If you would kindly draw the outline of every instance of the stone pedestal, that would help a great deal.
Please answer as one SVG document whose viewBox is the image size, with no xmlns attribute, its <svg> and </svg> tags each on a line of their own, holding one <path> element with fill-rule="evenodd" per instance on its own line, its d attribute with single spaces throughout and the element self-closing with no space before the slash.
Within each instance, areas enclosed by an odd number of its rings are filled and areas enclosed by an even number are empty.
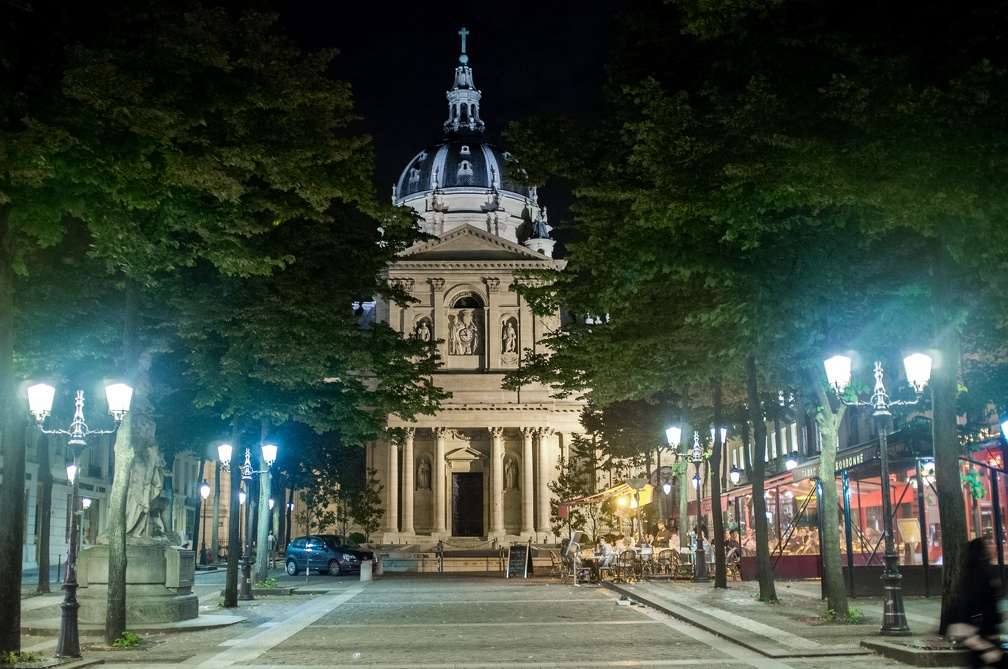
<svg viewBox="0 0 1008 669">
<path fill-rule="evenodd" d="M 127 627 L 143 623 L 173 622 L 198 617 L 198 597 L 192 592 L 195 570 L 195 552 L 175 546 L 127 544 L 126 596 L 127 614 Z M 96 545 L 81 551 L 78 560 L 78 576 L 80 587 L 77 594 L 80 605 L 80 621 L 84 623 L 105 625 L 108 585 L 108 545 Z"/>
</svg>

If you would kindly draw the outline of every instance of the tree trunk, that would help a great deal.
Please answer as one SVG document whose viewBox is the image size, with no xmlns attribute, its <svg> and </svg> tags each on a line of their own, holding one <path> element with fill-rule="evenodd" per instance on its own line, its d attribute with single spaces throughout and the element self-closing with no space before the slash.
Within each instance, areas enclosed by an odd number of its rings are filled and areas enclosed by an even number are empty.
<svg viewBox="0 0 1008 669">
<path fill-rule="evenodd" d="M 148 398 L 150 386 L 148 376 L 150 361 L 149 356 L 141 356 L 140 335 L 140 312 L 136 287 L 132 285 L 127 288 L 123 335 L 123 367 L 132 379 L 134 390 L 130 411 L 124 418 L 116 435 L 114 447 L 114 466 L 113 479 L 109 494 L 108 524 L 107 528 L 109 551 L 107 605 L 104 641 L 111 646 L 126 630 L 126 518 L 129 486 L 137 445 L 143 441 L 145 435 L 153 436 L 153 411 Z"/>
<path fill-rule="evenodd" d="M 715 588 L 727 588 L 727 582 L 724 537 L 724 521 L 721 509 L 721 480 L 718 474 L 721 468 L 724 446 L 721 436 L 720 426 L 722 422 L 722 390 L 720 378 L 712 378 L 711 383 L 714 432 L 715 436 L 710 461 L 710 482 L 712 513 L 712 534 L 711 539 L 715 555 Z"/>
<path fill-rule="evenodd" d="M 266 463 L 260 459 L 259 470 L 263 472 L 259 476 L 259 491 L 257 509 L 257 558 L 254 567 L 253 583 L 264 583 L 268 577 L 269 556 L 268 533 L 270 526 L 270 511 L 268 502 L 271 491 L 271 475 L 266 469 Z M 261 421 L 261 432 L 260 445 L 266 442 L 268 434 L 269 421 L 263 417 Z"/>
<path fill-rule="evenodd" d="M 42 435 L 37 444 L 38 460 L 39 512 L 39 537 L 38 550 L 39 574 L 36 594 L 45 594 L 50 592 L 50 542 L 53 477 L 49 458 L 50 443 L 48 435 Z"/>
<path fill-rule="evenodd" d="M 758 382 L 755 358 L 751 356 L 747 358 L 747 389 L 750 417 L 753 429 L 752 486 L 753 510 L 753 521 L 755 533 L 757 578 L 760 586 L 759 600 L 766 602 L 777 601 L 772 566 L 770 562 L 768 528 L 764 492 L 765 470 L 766 426 L 764 422 L 758 388 Z"/>
<path fill-rule="evenodd" d="M 832 611 L 837 621 L 846 621 L 850 616 L 849 605 L 840 557 L 839 528 L 837 521 L 838 500 L 835 475 L 840 425 L 846 411 L 846 405 L 840 404 L 836 413 L 832 410 L 828 397 L 816 374 L 811 374 L 811 381 L 816 389 L 820 409 L 815 418 L 822 433 L 822 448 L 819 461 L 819 480 L 822 485 L 820 516 L 822 531 L 822 540 L 820 549 L 823 566 L 823 585 L 826 595 L 828 611 Z"/>
<path fill-rule="evenodd" d="M 212 564 L 216 564 L 219 557 L 219 530 L 220 508 L 220 479 L 221 466 L 219 460 L 215 462 L 215 475 L 212 528 L 211 537 L 211 556 Z"/>
<path fill-rule="evenodd" d="M 238 604 L 238 576 L 240 553 L 241 548 L 239 543 L 240 509 L 238 497 L 241 481 L 240 467 L 236 463 L 236 454 L 240 452 L 241 434 L 240 418 L 236 416 L 232 418 L 232 460 L 230 468 L 229 524 L 226 581 L 224 595 L 224 608 L 236 608 Z"/>
<path fill-rule="evenodd" d="M 205 510 L 206 502 L 200 493 L 197 497 L 197 510 L 194 526 L 192 541 L 192 545 L 193 549 L 196 554 L 196 563 L 200 565 L 203 561 L 203 550 L 200 541 L 205 545 L 206 537 L 200 535 L 205 524 L 201 522 L 205 515 Z M 201 453 L 196 488 L 198 494 L 201 488 L 204 476 L 205 464 L 205 459 Z"/>
<path fill-rule="evenodd" d="M 0 444 L 2 448 L 4 466 L 0 494 L 0 568 L 0 601 L 6 614 L 0 617 L 0 656 L 20 652 L 20 610 L 24 524 L 24 504 L 25 458 L 24 447 L 27 409 L 19 399 L 14 372 L 14 333 L 13 318 L 15 231 L 9 217 L 10 207 L 0 205 Z"/>
<path fill-rule="evenodd" d="M 956 410 L 960 348 L 959 309 L 950 274 L 951 259 L 945 248 L 940 248 L 934 260 L 932 303 L 935 332 L 935 343 L 938 354 L 930 382 L 933 400 L 933 419 L 932 423 L 936 486 L 942 534 L 943 579 L 940 630 L 944 631 L 949 621 L 950 610 L 960 584 L 967 537 L 966 514 L 961 482 L 959 457 L 960 451 L 956 418 Z"/>
<path fill-rule="evenodd" d="M 747 480 L 751 480 L 752 474 L 752 460 L 751 451 L 752 447 L 749 428 L 749 417 L 746 412 L 746 408 L 744 406 L 741 414 L 740 421 L 742 429 L 742 439 L 743 443 L 742 454 L 742 462 L 738 463 L 740 467 L 745 474 Z"/>
</svg>

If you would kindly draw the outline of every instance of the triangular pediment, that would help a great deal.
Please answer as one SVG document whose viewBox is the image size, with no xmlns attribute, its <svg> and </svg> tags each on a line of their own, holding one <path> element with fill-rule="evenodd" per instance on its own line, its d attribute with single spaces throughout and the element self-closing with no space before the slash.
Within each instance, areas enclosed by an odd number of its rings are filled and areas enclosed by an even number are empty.
<svg viewBox="0 0 1008 669">
<path fill-rule="evenodd" d="M 479 452 L 480 451 L 468 446 L 449 451 L 445 456 L 446 460 L 478 460 L 485 456 Z"/>
<path fill-rule="evenodd" d="M 413 261 L 449 261 L 454 260 L 463 261 L 480 260 L 503 261 L 553 261 L 546 256 L 487 232 L 468 225 L 463 225 L 448 232 L 436 239 L 415 245 L 403 251 L 399 259 Z"/>
</svg>

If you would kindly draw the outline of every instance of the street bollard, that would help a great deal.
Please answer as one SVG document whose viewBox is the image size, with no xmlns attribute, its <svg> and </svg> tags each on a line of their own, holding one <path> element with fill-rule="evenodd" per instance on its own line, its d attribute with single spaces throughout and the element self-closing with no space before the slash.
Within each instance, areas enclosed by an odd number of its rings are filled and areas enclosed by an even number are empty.
<svg viewBox="0 0 1008 669">
<path fill-rule="evenodd" d="M 372 565 L 371 561 L 365 561 L 361 563 L 360 576 L 360 581 L 363 582 L 368 581 L 372 581 Z"/>
<path fill-rule="evenodd" d="M 383 563 L 384 556 L 378 555 L 375 566 L 375 570 L 374 575 L 377 576 L 382 576 L 384 572 L 384 568 Z"/>
</svg>

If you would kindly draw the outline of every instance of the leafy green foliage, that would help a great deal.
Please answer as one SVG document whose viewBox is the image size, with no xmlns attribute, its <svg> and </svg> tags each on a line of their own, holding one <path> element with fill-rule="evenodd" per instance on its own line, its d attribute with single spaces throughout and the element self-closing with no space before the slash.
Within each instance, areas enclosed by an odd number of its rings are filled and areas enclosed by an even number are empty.
<svg viewBox="0 0 1008 669">
<path fill-rule="evenodd" d="M 124 631 L 118 639 L 116 639 L 113 645 L 116 648 L 129 648 L 140 644 L 142 641 L 141 637 L 137 634 L 129 631 Z"/>
<path fill-rule="evenodd" d="M 380 494 L 383 488 L 377 478 L 377 470 L 373 468 L 368 468 L 363 483 L 356 490 L 351 498 L 351 515 L 353 519 L 360 527 L 364 535 L 365 541 L 370 541 L 370 535 L 378 529 L 385 512 L 381 505 L 381 498 Z"/>
</svg>

